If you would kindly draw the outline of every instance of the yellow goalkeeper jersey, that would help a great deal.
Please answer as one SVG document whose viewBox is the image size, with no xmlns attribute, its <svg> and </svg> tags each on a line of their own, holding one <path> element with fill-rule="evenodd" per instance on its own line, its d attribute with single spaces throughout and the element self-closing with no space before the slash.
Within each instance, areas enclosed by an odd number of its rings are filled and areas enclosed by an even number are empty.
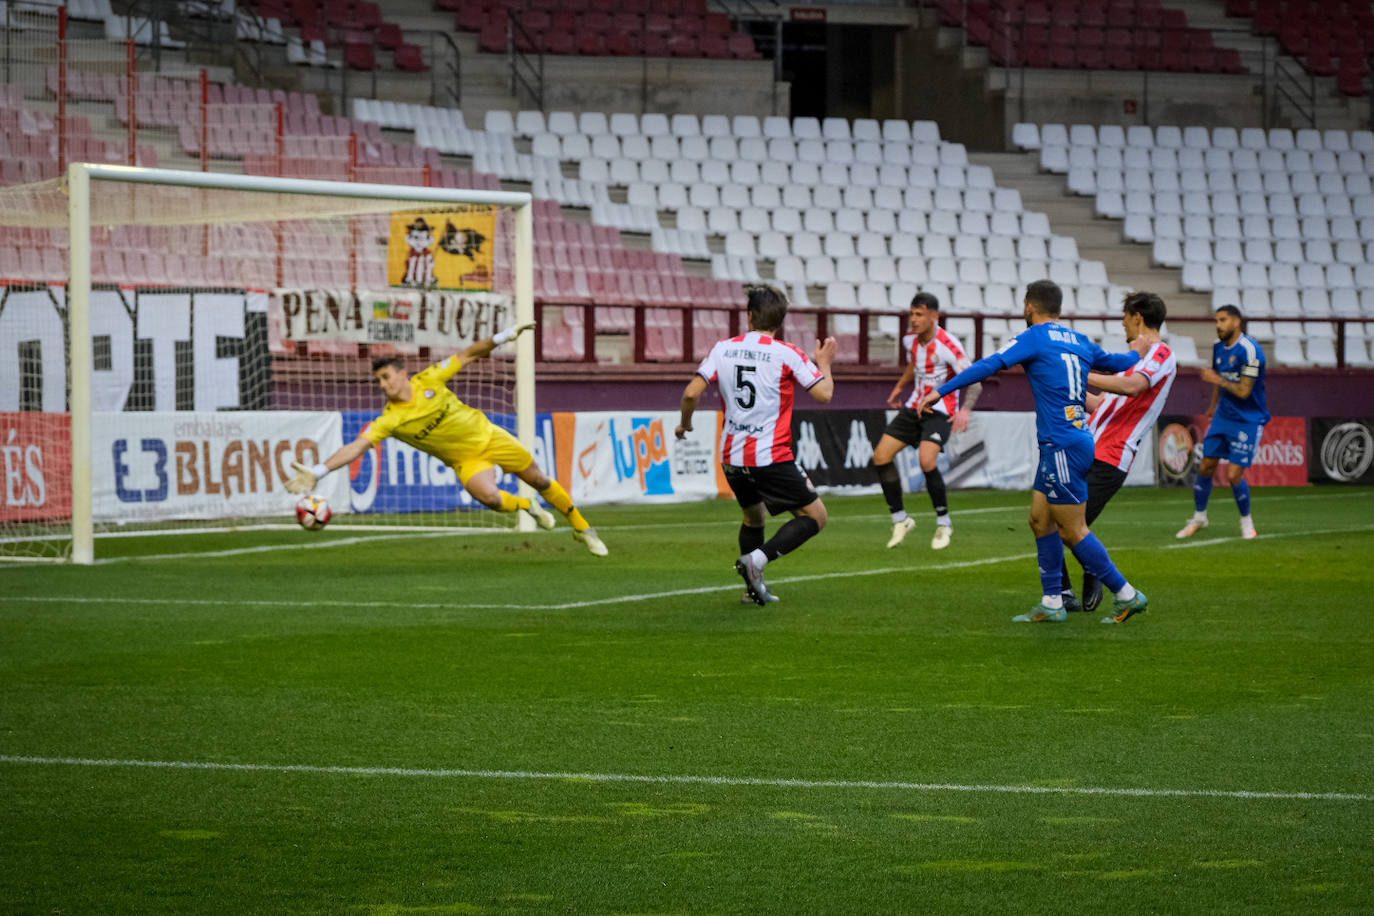
<svg viewBox="0 0 1374 916">
<path fill-rule="evenodd" d="M 445 384 L 462 368 L 456 356 L 418 372 L 411 379 L 412 398 L 406 403 L 389 402 L 382 413 L 363 434 L 376 446 L 390 435 L 450 464 L 456 464 L 484 450 L 490 441 L 494 425 L 481 411 L 463 403 Z"/>
</svg>

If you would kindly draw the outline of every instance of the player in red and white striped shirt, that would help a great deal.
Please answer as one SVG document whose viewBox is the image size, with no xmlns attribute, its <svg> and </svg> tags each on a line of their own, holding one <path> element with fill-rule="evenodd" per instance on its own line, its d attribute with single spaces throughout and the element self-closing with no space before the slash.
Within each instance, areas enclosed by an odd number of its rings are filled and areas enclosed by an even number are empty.
<svg viewBox="0 0 1374 916">
<path fill-rule="evenodd" d="M 830 401 L 834 390 L 830 369 L 836 346 L 834 337 L 818 343 L 815 362 L 798 348 L 777 338 L 789 306 L 786 296 L 774 287 L 758 286 L 748 288 L 749 332 L 715 343 L 684 391 L 681 403 L 681 421 L 675 432 L 678 439 L 686 438 L 698 400 L 710 382 L 717 382 L 726 412 L 721 445 L 721 466 L 745 516 L 739 532 L 740 556 L 734 567 L 746 581 L 747 598 L 760 605 L 778 600 L 766 587 L 762 570 L 768 562 L 794 550 L 821 530 L 827 519 L 825 507 L 804 471 L 796 465 L 792 445 L 791 418 L 796 389 L 800 386 L 821 403 Z M 765 517 L 785 511 L 796 516 L 765 542 Z"/>
<path fill-rule="evenodd" d="M 1090 525 L 1123 485 L 1137 454 L 1142 437 L 1153 430 L 1177 375 L 1177 358 L 1159 334 L 1168 310 L 1159 295 L 1147 292 L 1132 292 L 1123 299 L 1122 323 L 1129 346 L 1141 355 L 1141 361 L 1130 369 L 1115 375 L 1089 374 L 1088 383 L 1106 393 L 1088 395 L 1086 405 L 1090 413 L 1089 427 L 1095 438 L 1095 459 L 1087 475 L 1088 493 L 1086 520 Z M 1085 571 L 1081 610 L 1090 612 L 1096 609 L 1102 598 L 1102 584 Z M 1073 595 L 1066 561 L 1063 574 L 1063 589 L 1066 596 Z M 1069 606 L 1078 603 L 1066 601 L 1066 606 L 1073 611 L 1081 608 Z"/>
<path fill-rule="evenodd" d="M 951 542 L 952 526 L 948 510 L 945 484 L 938 466 L 938 456 L 952 434 L 967 430 L 970 412 L 982 391 L 980 383 L 968 387 L 962 407 L 957 391 L 935 402 L 930 411 L 921 416 L 914 408 L 921 398 L 971 365 L 959 341 L 938 325 L 939 301 L 932 293 L 918 292 L 911 301 L 909 317 L 910 334 L 903 338 L 903 346 L 908 352 L 910 360 L 888 398 L 889 405 L 900 410 L 888 425 L 874 451 L 873 463 L 893 521 L 893 533 L 886 547 L 897 547 L 916 524 L 905 511 L 901 479 L 893 460 L 908 445 L 917 445 L 919 460 L 936 516 L 936 526 L 930 547 L 943 550 Z M 903 404 L 902 391 L 914 381 L 912 392 Z"/>
</svg>

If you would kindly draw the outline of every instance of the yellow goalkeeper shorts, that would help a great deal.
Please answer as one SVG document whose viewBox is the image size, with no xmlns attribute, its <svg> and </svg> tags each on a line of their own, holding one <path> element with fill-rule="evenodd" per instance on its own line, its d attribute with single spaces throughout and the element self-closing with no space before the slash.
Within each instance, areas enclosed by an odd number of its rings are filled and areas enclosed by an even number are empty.
<svg viewBox="0 0 1374 916">
<path fill-rule="evenodd" d="M 517 474 L 528 468 L 535 461 L 530 451 L 508 432 L 501 428 L 493 425 L 489 442 L 482 450 L 474 454 L 452 464 L 461 482 L 465 485 L 470 478 L 483 471 L 498 466 L 504 471 Z"/>
</svg>

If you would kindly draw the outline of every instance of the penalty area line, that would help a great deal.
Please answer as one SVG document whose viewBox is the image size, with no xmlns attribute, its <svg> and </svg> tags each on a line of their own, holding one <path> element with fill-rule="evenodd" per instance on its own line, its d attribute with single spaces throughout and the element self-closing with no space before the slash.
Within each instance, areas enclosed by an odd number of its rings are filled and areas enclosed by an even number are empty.
<svg viewBox="0 0 1374 916">
<path fill-rule="evenodd" d="M 1198 798 L 1364 802 L 1374 801 L 1374 795 L 1344 792 L 1277 791 L 1127 787 L 1090 787 L 937 783 L 897 781 L 603 773 L 440 768 L 371 767 L 286 764 L 236 763 L 0 755 L 0 763 L 11 765 L 281 773 L 450 779 L 458 778 L 518 781 L 575 781 L 597 783 L 661 784 L 741 787 L 1051 795 L 1071 795 L 1140 798 Z"/>
</svg>

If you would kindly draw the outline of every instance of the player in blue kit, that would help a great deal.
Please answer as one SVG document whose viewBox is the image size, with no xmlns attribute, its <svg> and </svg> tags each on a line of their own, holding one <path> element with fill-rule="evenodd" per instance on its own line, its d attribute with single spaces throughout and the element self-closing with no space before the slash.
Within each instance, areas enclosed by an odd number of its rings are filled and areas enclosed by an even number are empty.
<svg viewBox="0 0 1374 916">
<path fill-rule="evenodd" d="M 1033 609 L 1012 619 L 1017 622 L 1063 622 L 1067 616 L 1061 591 L 1064 542 L 1086 570 L 1116 594 L 1113 611 L 1102 623 L 1120 623 L 1147 609 L 1147 596 L 1133 588 L 1113 564 L 1106 549 L 1088 527 L 1085 518 L 1088 490 L 1087 477 L 1096 452 L 1085 405 L 1088 371 L 1114 373 L 1132 368 L 1140 358 L 1135 352 L 1109 354 L 1088 338 L 1058 323 L 1063 293 L 1053 281 L 1041 280 L 1028 285 L 1023 308 L 1028 329 L 925 396 L 916 408 L 923 413 L 939 398 L 1015 365 L 1024 365 L 1034 398 L 1040 459 L 1034 485 L 1030 524 L 1036 540 L 1043 599 Z"/>
<path fill-rule="evenodd" d="M 1243 477 L 1258 453 L 1264 426 L 1272 418 L 1266 406 L 1265 383 L 1266 357 L 1257 340 L 1242 333 L 1243 315 L 1235 305 L 1224 305 L 1216 310 L 1217 342 L 1213 345 L 1212 366 L 1200 374 L 1202 381 L 1214 385 L 1212 396 L 1206 415 L 1212 418 L 1203 442 L 1202 459 L 1194 485 L 1195 513 L 1176 537 L 1187 538 L 1208 526 L 1207 507 L 1213 485 L 1213 477 L 1221 457 L 1229 461 L 1228 478 L 1239 511 L 1242 537 L 1248 539 L 1258 537 L 1251 514 L 1250 487 Z"/>
</svg>

